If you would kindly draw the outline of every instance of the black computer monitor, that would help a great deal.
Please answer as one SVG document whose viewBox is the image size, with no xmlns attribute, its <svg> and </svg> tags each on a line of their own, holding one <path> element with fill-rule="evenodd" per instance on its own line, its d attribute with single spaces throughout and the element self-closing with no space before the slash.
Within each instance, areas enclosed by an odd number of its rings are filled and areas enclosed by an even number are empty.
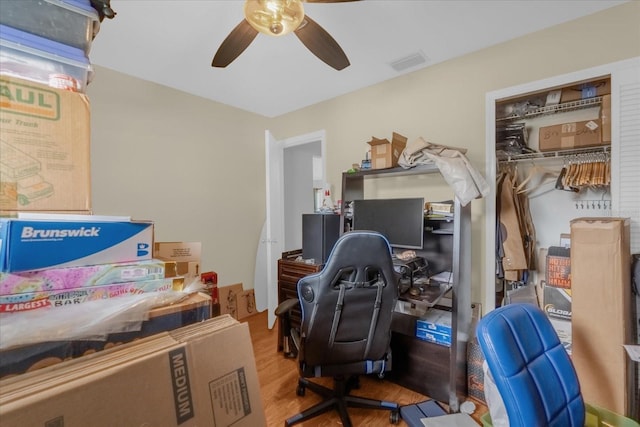
<svg viewBox="0 0 640 427">
<path fill-rule="evenodd" d="M 367 230 L 376 231 L 386 236 L 392 247 L 411 249 L 422 249 L 423 245 L 424 217 L 424 198 L 398 198 L 396 199 L 376 199 L 354 200 L 352 204 L 353 212 L 353 221 L 352 226 L 354 230 Z"/>
</svg>

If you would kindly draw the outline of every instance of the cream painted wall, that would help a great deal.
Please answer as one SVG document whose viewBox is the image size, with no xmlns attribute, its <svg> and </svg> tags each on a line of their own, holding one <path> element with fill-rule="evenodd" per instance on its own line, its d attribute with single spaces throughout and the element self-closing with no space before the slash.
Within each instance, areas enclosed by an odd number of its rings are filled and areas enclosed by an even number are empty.
<svg viewBox="0 0 640 427">
<path fill-rule="evenodd" d="M 413 140 L 419 136 L 434 142 L 468 148 L 467 155 L 477 169 L 484 172 L 485 94 L 491 91 L 640 55 L 640 1 L 634 1 L 605 11 L 422 70 L 273 119 L 268 119 L 101 68 L 88 89 L 92 107 L 92 176 L 94 213 L 117 214 L 155 220 L 157 240 L 203 241 L 203 269 L 218 271 L 220 285 L 242 282 L 248 288 L 253 287 L 254 258 L 265 213 L 264 176 L 264 129 L 270 129 L 280 139 L 325 129 L 327 137 L 327 177 L 336 195 L 340 194 L 341 172 L 363 159 L 370 136 L 389 137 L 394 130 Z M 473 300 L 480 300 L 482 293 L 484 242 L 483 201 L 473 201 Z M 416 185 L 401 179 L 390 190 L 408 191 L 404 187 Z"/>
<path fill-rule="evenodd" d="M 391 138 L 391 131 L 397 131 L 412 140 L 420 136 L 432 142 L 468 148 L 467 156 L 480 172 L 485 171 L 485 93 L 492 91 L 625 59 L 640 55 L 640 1 L 633 2 L 536 33 L 412 73 L 275 119 L 270 127 L 278 136 L 287 137 L 319 128 L 325 129 L 327 137 L 327 180 L 336 187 L 333 194 L 339 194 L 342 172 L 361 159 L 368 148 L 366 142 L 373 136 Z M 473 301 L 480 301 L 484 284 L 484 267 L 485 233 L 483 220 L 484 204 L 482 200 L 472 201 L 472 253 Z M 411 185 L 408 178 L 396 181 L 399 191 L 414 191 L 402 187 Z"/>
<path fill-rule="evenodd" d="M 262 117 L 99 67 L 88 90 L 92 117 L 92 202 L 94 214 L 129 215 L 136 219 L 147 219 L 155 221 L 155 241 L 202 241 L 202 271 L 217 271 L 220 285 L 240 283 L 253 288 L 255 254 L 265 213 L 264 131 L 270 123 Z"/>
</svg>

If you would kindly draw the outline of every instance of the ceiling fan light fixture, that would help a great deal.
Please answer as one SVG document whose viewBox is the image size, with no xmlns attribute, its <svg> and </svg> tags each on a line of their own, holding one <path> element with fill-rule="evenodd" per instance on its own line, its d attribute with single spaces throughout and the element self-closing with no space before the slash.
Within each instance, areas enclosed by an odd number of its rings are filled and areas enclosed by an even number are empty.
<svg viewBox="0 0 640 427">
<path fill-rule="evenodd" d="M 303 6 L 301 0 L 246 0 L 244 6 L 244 14 L 247 21 L 254 29 L 262 33 L 273 36 L 281 36 L 291 33 L 299 27 L 303 20 L 305 15 Z"/>
</svg>

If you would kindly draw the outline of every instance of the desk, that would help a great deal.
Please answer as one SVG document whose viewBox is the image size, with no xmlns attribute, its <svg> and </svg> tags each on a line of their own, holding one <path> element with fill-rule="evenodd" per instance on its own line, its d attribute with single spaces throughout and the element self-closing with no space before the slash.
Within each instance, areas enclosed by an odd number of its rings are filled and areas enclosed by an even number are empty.
<svg viewBox="0 0 640 427">
<path fill-rule="evenodd" d="M 467 382 L 466 361 L 459 361 L 455 373 L 455 387 L 450 387 L 451 370 L 450 359 L 452 355 L 449 347 L 421 340 L 415 337 L 417 316 L 396 312 L 393 317 L 391 346 L 392 350 L 392 369 L 387 375 L 387 379 L 402 386 L 430 397 L 441 402 L 449 403 L 451 390 L 455 390 L 459 396 L 467 396 Z M 466 352 L 466 342 L 457 345 L 465 345 Z"/>
<path fill-rule="evenodd" d="M 452 394 L 462 397 L 467 395 L 466 348 L 466 334 L 454 335 L 463 338 L 456 345 L 456 353 L 451 348 L 421 340 L 415 337 L 417 316 L 397 312 L 393 314 L 391 347 L 392 351 L 392 369 L 387 375 L 387 379 L 414 391 L 421 393 L 439 401 L 450 404 Z M 283 253 L 278 263 L 278 299 L 279 303 L 292 298 L 297 298 L 297 283 L 301 277 L 320 271 L 324 265 L 308 264 L 295 259 L 302 254 L 300 250 Z M 278 323 L 278 352 L 284 351 L 283 327 L 279 318 Z M 299 325 L 301 321 L 301 310 L 297 308 L 292 311 L 292 323 Z M 455 386 L 450 386 L 452 377 L 455 377 Z"/>
<path fill-rule="evenodd" d="M 302 249 L 282 253 L 282 258 L 278 260 L 278 302 L 279 304 L 288 299 L 297 299 L 297 282 L 303 277 L 321 270 L 323 265 L 319 264 L 308 264 L 304 262 L 295 260 L 302 254 Z M 283 351 L 284 347 L 284 341 L 282 320 L 278 318 L 278 351 Z M 301 312 L 299 305 L 291 311 L 291 320 L 294 324 L 299 326 L 301 321 Z"/>
</svg>

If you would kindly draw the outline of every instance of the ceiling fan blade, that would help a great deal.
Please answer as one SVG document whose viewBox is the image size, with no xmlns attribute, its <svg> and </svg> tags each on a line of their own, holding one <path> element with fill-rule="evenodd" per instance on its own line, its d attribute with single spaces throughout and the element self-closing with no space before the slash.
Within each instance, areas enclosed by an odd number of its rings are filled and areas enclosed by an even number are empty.
<svg viewBox="0 0 640 427">
<path fill-rule="evenodd" d="M 295 30 L 295 34 L 308 49 L 316 56 L 328 65 L 337 70 L 341 70 L 350 65 L 348 58 L 342 49 L 329 33 L 307 15 L 306 15 L 302 24 Z"/>
<path fill-rule="evenodd" d="M 224 68 L 236 59 L 250 44 L 258 34 L 258 31 L 253 28 L 244 18 L 229 34 L 221 44 L 216 53 L 212 61 L 212 67 L 217 67 Z"/>
</svg>

